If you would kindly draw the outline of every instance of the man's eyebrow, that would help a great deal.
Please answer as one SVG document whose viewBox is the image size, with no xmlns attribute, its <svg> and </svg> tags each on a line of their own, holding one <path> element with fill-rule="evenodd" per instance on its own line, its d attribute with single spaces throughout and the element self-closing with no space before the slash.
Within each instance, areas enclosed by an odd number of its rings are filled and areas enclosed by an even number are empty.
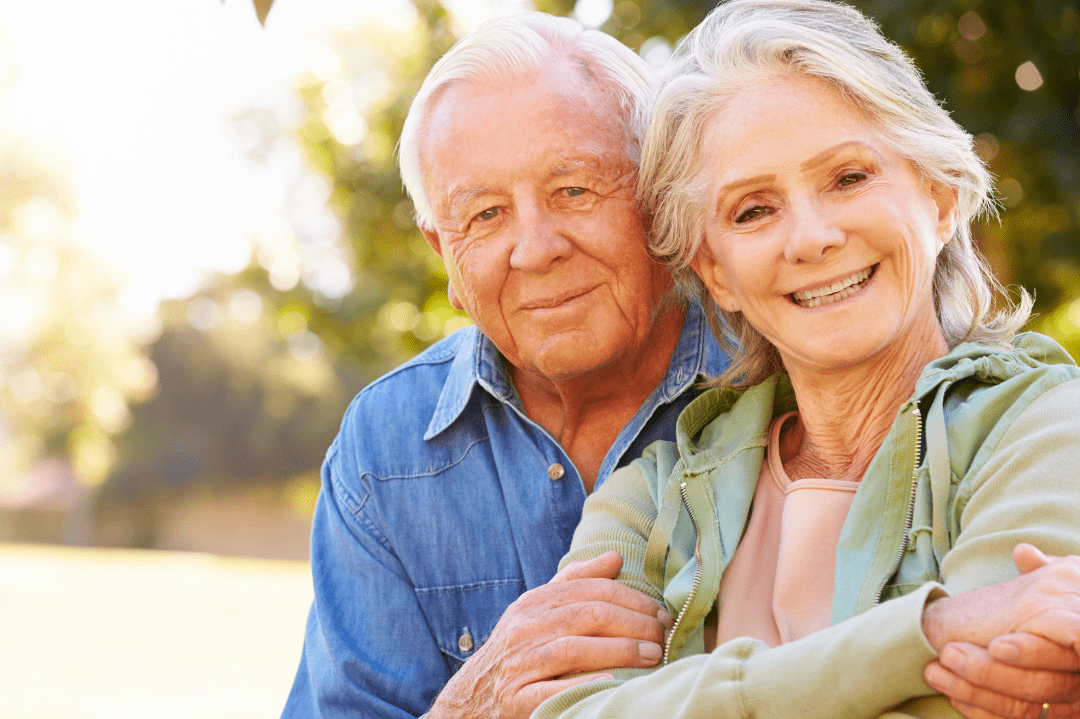
<svg viewBox="0 0 1080 719">
<path fill-rule="evenodd" d="M 767 174 L 736 180 L 721 187 L 718 193 L 715 211 L 716 216 L 720 214 L 720 206 L 726 195 L 735 190 L 745 186 L 758 184 L 775 180 L 776 176 L 773 174 Z"/>
<path fill-rule="evenodd" d="M 832 156 L 850 147 L 856 147 L 867 150 L 876 155 L 871 147 L 864 142 L 857 140 L 850 140 L 838 144 L 823 151 L 804 161 L 800 166 L 800 170 L 810 170 L 824 163 Z"/>
<path fill-rule="evenodd" d="M 490 189 L 486 187 L 460 187 L 455 189 L 445 196 L 445 201 L 451 217 L 459 217 L 464 211 L 467 206 L 477 197 L 490 192 Z"/>
</svg>

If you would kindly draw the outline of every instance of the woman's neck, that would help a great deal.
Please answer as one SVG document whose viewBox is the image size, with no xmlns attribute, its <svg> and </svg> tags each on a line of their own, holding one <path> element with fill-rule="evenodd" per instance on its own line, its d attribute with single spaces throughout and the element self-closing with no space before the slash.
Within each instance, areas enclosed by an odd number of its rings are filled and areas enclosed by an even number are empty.
<svg viewBox="0 0 1080 719">
<path fill-rule="evenodd" d="M 786 435 L 781 446 L 781 457 L 791 479 L 811 477 L 859 481 L 889 432 L 899 408 L 913 393 L 917 380 L 926 364 L 945 355 L 949 350 L 936 322 L 933 328 L 918 335 L 909 335 L 908 340 L 863 363 L 839 370 L 825 372 L 788 367 L 799 408 L 799 421 Z"/>
</svg>

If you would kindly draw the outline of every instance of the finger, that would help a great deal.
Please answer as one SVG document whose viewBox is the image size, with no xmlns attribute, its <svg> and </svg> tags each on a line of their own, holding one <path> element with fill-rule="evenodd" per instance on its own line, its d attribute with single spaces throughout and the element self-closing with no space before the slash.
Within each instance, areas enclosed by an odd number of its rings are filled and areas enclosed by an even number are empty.
<svg viewBox="0 0 1080 719">
<path fill-rule="evenodd" d="M 580 684 L 614 679 L 613 675 L 605 673 L 591 674 L 564 679 L 537 682 L 522 688 L 518 695 L 512 716 L 526 718 L 530 716 L 537 707 L 547 699 L 564 690 Z"/>
<path fill-rule="evenodd" d="M 1016 545 L 1013 551 L 1013 556 L 1014 562 L 1021 573 L 1026 573 L 1039 568 L 1049 563 L 1052 559 L 1048 557 L 1040 550 L 1031 544 L 1025 543 L 1021 543 Z"/>
<path fill-rule="evenodd" d="M 617 551 L 610 551 L 595 558 L 587 560 L 580 560 L 572 562 L 557 573 L 549 582 L 559 582 L 585 578 L 615 579 L 622 567 L 622 557 Z"/>
<path fill-rule="evenodd" d="M 659 643 L 622 638 L 604 637 L 570 636 L 555 640 L 535 649 L 525 659 L 531 666 L 530 673 L 534 676 L 550 677 L 607 670 L 614 668 L 648 668 L 656 665 L 662 657 L 662 648 Z"/>
<path fill-rule="evenodd" d="M 951 703 L 955 709 L 968 719 L 1015 719 L 1011 717 L 1003 717 L 988 711 L 980 707 L 956 700 L 951 700 Z M 1038 714 L 1031 718 L 1036 719 Z"/>
<path fill-rule="evenodd" d="M 975 686 L 937 662 L 930 662 L 924 671 L 924 678 L 929 685 L 950 699 L 960 712 L 971 719 L 977 716 L 996 716 L 1012 718 L 1023 717 L 1033 703 L 1005 695 L 991 690 Z"/>
<path fill-rule="evenodd" d="M 665 606 L 655 599 L 613 579 L 584 578 L 558 582 L 538 587 L 531 591 L 527 604 L 540 608 L 556 608 L 588 602 L 604 602 L 646 615 L 653 618 L 662 617 L 670 618 Z"/>
<path fill-rule="evenodd" d="M 561 607 L 548 618 L 553 627 L 560 627 L 559 635 L 570 636 L 618 637 L 662 643 L 666 626 L 657 617 L 610 603 L 594 601 Z"/>
<path fill-rule="evenodd" d="M 958 691 L 942 692 L 953 698 L 958 698 L 1004 715 L 1015 712 L 1015 707 L 1007 700 L 1018 699 L 1024 702 L 1041 703 L 1045 701 L 1068 702 L 1080 700 L 1080 676 L 1070 671 L 1052 671 L 1041 669 L 1021 668 L 995 661 L 988 651 L 976 645 L 958 642 L 948 644 L 943 648 L 938 660 L 939 664 L 965 682 Z M 976 698 L 985 694 L 987 701 L 981 701 Z"/>
<path fill-rule="evenodd" d="M 937 662 L 931 662 L 923 672 L 923 676 L 932 687 L 946 696 L 960 714 L 971 719 L 981 719 L 993 717 L 1002 717 L 1006 719 L 1036 719 L 1042 711 L 1042 702 L 1029 702 L 991 690 L 975 687 L 969 682 L 954 674 Z"/>
<path fill-rule="evenodd" d="M 1018 632 L 1025 632 L 1041 636 L 1060 645 L 1080 649 L 1080 604 L 1074 607 L 1049 607 L 1023 619 L 1014 629 Z M 1072 603 L 1072 597 L 1059 597 L 1068 603 Z"/>
<path fill-rule="evenodd" d="M 1074 672 L 1080 671 L 1080 657 L 1072 648 L 1063 646 L 1042 637 L 1027 633 L 1016 633 L 1001 636 L 991 641 L 988 646 L 989 653 L 994 660 L 1019 667 Z"/>
</svg>

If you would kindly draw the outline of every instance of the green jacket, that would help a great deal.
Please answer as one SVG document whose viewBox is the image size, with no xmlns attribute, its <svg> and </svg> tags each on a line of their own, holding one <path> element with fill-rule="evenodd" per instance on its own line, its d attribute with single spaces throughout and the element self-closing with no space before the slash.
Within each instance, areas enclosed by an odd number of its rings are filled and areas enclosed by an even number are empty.
<svg viewBox="0 0 1080 719">
<path fill-rule="evenodd" d="M 547 700 L 533 716 L 644 717 L 828 717 L 876 717 L 903 704 L 893 716 L 960 716 L 922 681 L 922 669 L 935 655 L 921 632 L 922 609 L 929 597 L 976 588 L 1016 577 L 1011 549 L 1024 540 L 1053 555 L 1080 554 L 1080 483 L 1073 478 L 1080 461 L 1080 381 L 1080 370 L 1062 348 L 1043 335 L 1023 334 L 1007 352 L 966 343 L 926 367 L 861 482 L 838 541 L 832 627 L 775 649 L 748 637 L 727 642 L 708 655 L 703 653 L 703 625 L 718 596 L 721 575 L 735 552 L 747 520 L 772 418 L 797 408 L 788 378 L 777 376 L 743 393 L 711 389 L 688 406 L 679 419 L 676 443 L 657 442 L 634 464 L 612 475 L 589 500 L 564 564 L 617 549 L 625 559 L 620 580 L 668 604 L 677 623 L 668 638 L 662 669 L 613 671 L 618 679 L 578 685 Z"/>
</svg>

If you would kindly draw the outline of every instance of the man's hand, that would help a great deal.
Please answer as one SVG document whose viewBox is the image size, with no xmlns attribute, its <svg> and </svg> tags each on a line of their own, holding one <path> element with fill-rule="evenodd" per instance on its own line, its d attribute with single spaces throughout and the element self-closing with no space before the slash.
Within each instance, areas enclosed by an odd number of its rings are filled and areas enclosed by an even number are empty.
<svg viewBox="0 0 1080 719">
<path fill-rule="evenodd" d="M 930 603 L 924 616 L 924 628 L 930 641 L 939 651 L 939 660 L 928 665 L 925 674 L 927 683 L 950 698 L 954 706 L 969 719 L 994 719 L 998 718 L 1035 719 L 1040 716 L 1044 702 L 1050 703 L 1049 717 L 1080 717 L 1080 581 L 1080 565 L 1076 557 L 1064 558 L 1048 557 L 1030 545 L 1020 544 L 1014 552 L 1014 560 L 1023 575 L 1016 580 Z M 994 631 L 1003 633 L 986 641 Z"/>
<path fill-rule="evenodd" d="M 618 553 L 612 551 L 595 559 L 570 564 L 545 585 L 526 592 L 508 608 L 483 646 L 468 660 L 443 689 L 427 716 L 431 719 L 526 719 L 545 699 L 573 685 L 612 676 L 608 674 L 587 674 L 614 667 L 651 667 L 661 659 L 665 628 L 671 627 L 671 618 L 659 602 L 615 581 L 623 561 Z M 584 672 L 583 676 L 566 679 L 555 679 L 563 675 Z"/>
</svg>

